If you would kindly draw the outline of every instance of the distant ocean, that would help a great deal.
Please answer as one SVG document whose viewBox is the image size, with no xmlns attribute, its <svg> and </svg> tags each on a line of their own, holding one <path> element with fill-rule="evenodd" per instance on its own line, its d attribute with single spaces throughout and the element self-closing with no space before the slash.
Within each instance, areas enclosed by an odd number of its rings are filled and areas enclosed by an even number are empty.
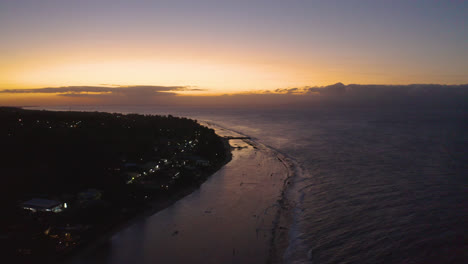
<svg viewBox="0 0 468 264">
<path fill-rule="evenodd" d="M 290 244 L 285 254 L 285 263 L 468 263 L 468 111 L 455 109 L 411 108 L 373 108 L 317 107 L 308 109 L 242 110 L 225 109 L 217 110 L 183 110 L 140 106 L 136 107 L 73 107 L 72 111 L 79 110 L 152 114 L 169 114 L 210 121 L 251 136 L 257 140 L 285 154 L 297 163 L 301 172 L 295 179 L 289 190 L 291 203 L 295 205 L 294 220 L 290 227 Z M 66 106 L 55 110 L 69 110 Z"/>
</svg>

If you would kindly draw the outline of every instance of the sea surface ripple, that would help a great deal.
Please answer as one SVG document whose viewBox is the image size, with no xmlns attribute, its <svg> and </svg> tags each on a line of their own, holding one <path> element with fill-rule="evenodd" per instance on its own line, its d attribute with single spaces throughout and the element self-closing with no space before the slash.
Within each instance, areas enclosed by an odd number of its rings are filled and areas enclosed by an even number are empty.
<svg viewBox="0 0 468 264">
<path fill-rule="evenodd" d="M 247 134 L 289 156 L 299 164 L 302 173 L 296 177 L 289 191 L 290 198 L 295 207 L 289 234 L 290 240 L 284 258 L 285 263 L 468 263 L 468 195 L 468 111 L 457 109 L 420 109 L 402 108 L 394 109 L 338 108 L 317 108 L 302 110 L 210 110 L 188 111 L 147 108 L 115 109 L 119 112 L 167 113 L 212 121 L 234 130 Z M 93 109 L 107 111 L 110 109 Z"/>
</svg>

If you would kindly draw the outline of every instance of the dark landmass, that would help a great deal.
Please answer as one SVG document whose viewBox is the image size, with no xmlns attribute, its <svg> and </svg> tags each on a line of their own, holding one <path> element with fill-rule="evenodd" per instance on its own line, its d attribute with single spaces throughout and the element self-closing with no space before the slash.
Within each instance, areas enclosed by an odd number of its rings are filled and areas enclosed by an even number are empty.
<svg viewBox="0 0 468 264">
<path fill-rule="evenodd" d="M 103 234 L 111 232 L 142 212 L 164 208 L 172 201 L 189 193 L 201 184 L 205 179 L 228 161 L 230 157 L 227 140 L 217 136 L 213 130 L 202 126 L 194 120 L 170 116 L 157 116 L 130 114 L 126 115 L 94 112 L 60 112 L 25 110 L 18 108 L 0 107 L 0 167 L 2 182 L 0 189 L 0 204 L 3 211 L 0 228 L 0 251 L 8 263 L 56 262 L 64 259 Z M 27 205 L 31 199 L 45 199 L 60 203 L 52 210 Z"/>
</svg>

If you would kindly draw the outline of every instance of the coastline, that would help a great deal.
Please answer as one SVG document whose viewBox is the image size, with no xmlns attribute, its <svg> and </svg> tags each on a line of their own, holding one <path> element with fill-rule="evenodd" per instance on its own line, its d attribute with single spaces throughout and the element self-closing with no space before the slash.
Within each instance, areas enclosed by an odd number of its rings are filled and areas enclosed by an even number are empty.
<svg viewBox="0 0 468 264">
<path fill-rule="evenodd" d="M 282 188 L 277 201 L 278 207 L 274 218 L 270 241 L 268 257 L 266 261 L 267 264 L 277 264 L 284 263 L 284 255 L 289 245 L 289 230 L 292 223 L 293 204 L 291 202 L 288 196 L 289 188 L 291 185 L 293 179 L 297 172 L 296 165 L 292 160 L 277 150 L 268 146 L 252 140 L 248 140 L 250 144 L 255 147 L 261 146 L 269 151 L 271 155 L 278 159 L 279 162 L 283 165 L 287 172 L 287 174 L 282 183 Z"/>
<path fill-rule="evenodd" d="M 270 157 L 272 163 L 277 162 L 283 169 L 277 169 L 283 176 L 275 181 L 278 187 L 271 188 L 270 192 L 275 194 L 275 198 L 265 211 L 265 213 L 270 215 L 262 217 L 267 220 L 272 224 L 267 227 L 263 225 L 264 232 L 268 232 L 267 252 L 264 263 L 284 263 L 284 255 L 288 248 L 289 238 L 289 232 L 292 221 L 292 211 L 293 207 L 288 197 L 289 186 L 297 172 L 297 166 L 292 159 L 272 147 L 263 144 L 253 139 L 248 135 L 219 125 L 210 121 L 198 121 L 199 124 L 214 130 L 217 135 L 221 138 L 224 145 L 224 150 L 226 154 L 225 159 L 203 175 L 198 183 L 178 190 L 163 199 L 159 200 L 148 201 L 141 209 L 126 218 L 116 222 L 116 224 L 106 229 L 101 234 L 97 233 L 90 239 L 83 241 L 84 243 L 69 251 L 57 256 L 56 262 L 73 263 L 75 259 L 94 251 L 110 241 L 117 234 L 137 223 L 143 221 L 160 212 L 170 207 L 201 188 L 201 186 L 221 170 L 232 161 L 233 155 L 233 151 L 239 151 L 246 147 L 236 147 L 234 142 L 242 142 L 250 146 L 253 152 L 262 152 L 265 156 Z M 244 164 L 238 164 L 237 166 L 244 166 Z"/>
<path fill-rule="evenodd" d="M 264 242 L 258 241 L 256 243 L 264 243 L 267 251 L 263 253 L 258 252 L 259 255 L 264 255 L 262 263 L 283 263 L 283 256 L 288 246 L 288 240 L 289 228 L 292 217 L 292 208 L 287 196 L 288 188 L 291 182 L 291 178 L 295 175 L 295 165 L 291 160 L 279 152 L 272 148 L 250 139 L 242 139 L 241 141 L 251 146 L 251 152 L 261 152 L 271 160 L 281 164 L 279 166 L 283 168 L 281 178 L 276 181 L 280 180 L 278 187 L 272 188 L 273 194 L 275 198 L 265 212 L 264 216 L 272 224 L 268 224 L 264 232 L 269 233 L 264 235 L 269 240 Z M 70 255 L 66 257 L 67 263 L 83 263 L 75 260 L 96 250 L 99 251 L 99 247 L 110 240 L 113 236 L 127 228 L 160 212 L 200 189 L 201 185 L 179 191 L 168 200 L 151 203 L 150 207 L 121 225 L 118 225 L 108 232 L 99 236 L 96 240 Z M 209 179 L 232 161 L 232 152 L 237 150 L 242 151 L 240 147 L 236 148 L 234 144 L 230 144 L 230 140 L 226 137 L 233 134 L 247 136 L 216 124 L 204 122 L 205 126 L 215 129 L 217 135 L 222 137 L 225 145 L 225 149 L 229 154 L 223 164 L 219 166 L 216 171 L 205 177 L 205 181 L 215 179 Z M 237 249 L 232 249 L 233 259 Z M 273 208 L 277 210 L 267 213 L 266 211 Z M 229 135 L 220 136 L 225 133 Z"/>
<path fill-rule="evenodd" d="M 283 184 L 281 192 L 277 201 L 278 205 L 276 213 L 273 227 L 271 231 L 271 236 L 269 254 L 266 263 L 271 264 L 275 264 L 284 263 L 284 257 L 289 245 L 289 231 L 293 221 L 293 215 L 294 204 L 290 201 L 289 188 L 293 183 L 293 178 L 298 174 L 298 165 L 289 157 L 272 147 L 260 143 L 256 141 L 249 136 L 241 132 L 230 129 L 210 121 L 203 121 L 207 126 L 224 130 L 226 132 L 241 135 L 250 139 L 242 140 L 256 148 L 260 147 L 267 149 L 271 155 L 277 158 L 282 164 L 287 171 L 287 175 L 282 184 Z"/>
<path fill-rule="evenodd" d="M 293 178 L 298 174 L 298 166 L 291 158 L 272 147 L 260 143 L 251 138 L 250 136 L 238 131 L 233 130 L 212 122 L 204 121 L 203 123 L 216 128 L 220 128 L 226 132 L 240 135 L 249 138 L 249 139 L 243 141 L 251 145 L 255 148 L 261 147 L 267 149 L 270 153 L 273 156 L 279 160 L 287 171 L 287 175 L 282 184 L 283 184 L 281 192 L 277 201 L 278 205 L 276 213 L 273 227 L 271 231 L 271 235 L 269 255 L 265 263 L 274 264 L 284 263 L 284 257 L 289 245 L 289 231 L 293 221 L 293 215 L 294 204 L 291 203 L 289 192 L 289 188 L 293 183 Z"/>
<path fill-rule="evenodd" d="M 284 263 L 284 257 L 289 245 L 289 231 L 293 221 L 293 215 L 294 204 L 290 201 L 289 188 L 293 183 L 293 179 L 298 173 L 297 164 L 289 157 L 272 147 L 260 143 L 248 135 L 238 131 L 233 130 L 210 121 L 201 121 L 207 126 L 216 130 L 217 132 L 221 129 L 230 136 L 233 134 L 249 138 L 242 140 L 256 149 L 261 148 L 268 151 L 270 155 L 276 158 L 283 166 L 288 173 L 282 182 L 282 187 L 276 204 L 278 204 L 273 223 L 273 227 L 271 233 L 268 256 L 265 263 L 270 264 L 277 264 Z"/>
<path fill-rule="evenodd" d="M 75 258 L 92 251 L 111 238 L 117 233 L 139 221 L 159 212 L 169 207 L 178 201 L 189 195 L 200 188 L 201 185 L 209 178 L 232 160 L 232 154 L 231 147 L 229 143 L 229 139 L 220 136 L 224 144 L 226 157 L 225 160 L 214 169 L 213 172 L 203 176 L 203 181 L 196 185 L 181 189 L 173 194 L 167 199 L 159 201 L 151 201 L 146 206 L 147 208 L 131 217 L 128 220 L 116 225 L 109 230 L 101 234 L 96 236 L 93 240 L 86 243 L 63 255 L 58 257 L 57 261 L 59 262 L 72 263 Z"/>
</svg>

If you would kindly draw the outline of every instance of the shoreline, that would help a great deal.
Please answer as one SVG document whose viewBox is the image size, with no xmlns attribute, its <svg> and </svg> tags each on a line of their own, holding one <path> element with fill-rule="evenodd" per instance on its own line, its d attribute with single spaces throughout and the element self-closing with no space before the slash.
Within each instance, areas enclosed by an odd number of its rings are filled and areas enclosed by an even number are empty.
<svg viewBox="0 0 468 264">
<path fill-rule="evenodd" d="M 277 202 L 278 206 L 274 219 L 273 227 L 271 231 L 271 238 L 269 248 L 269 253 L 266 262 L 268 264 L 275 264 L 284 263 L 284 255 L 289 245 L 289 231 L 293 220 L 292 219 L 293 207 L 288 197 L 289 186 L 292 184 L 292 180 L 296 175 L 297 172 L 296 165 L 292 160 L 277 150 L 271 147 L 250 139 L 248 140 L 243 140 L 247 143 L 250 144 L 256 149 L 258 145 L 266 149 L 270 152 L 269 154 L 277 158 L 287 171 L 287 175 L 283 181 L 283 185 Z"/>
<path fill-rule="evenodd" d="M 277 208 L 273 218 L 273 226 L 270 231 L 271 237 L 268 246 L 268 252 L 264 263 L 284 263 L 283 258 L 289 244 L 289 232 L 292 221 L 292 207 L 287 197 L 288 189 L 292 179 L 296 173 L 295 164 L 289 158 L 273 148 L 251 139 L 243 139 L 243 141 L 257 150 L 261 150 L 280 162 L 287 172 L 286 176 L 282 181 L 282 185 L 276 203 L 273 205 Z M 228 155 L 221 165 L 208 175 L 204 179 L 199 185 L 181 190 L 173 194 L 169 199 L 162 201 L 157 201 L 148 204 L 149 208 L 136 215 L 120 225 L 118 225 L 107 232 L 99 236 L 90 243 L 80 248 L 61 259 L 65 263 L 73 263 L 77 258 L 91 252 L 109 240 L 117 233 L 131 226 L 141 220 L 149 217 L 171 206 L 200 188 L 201 185 L 232 160 L 232 152 L 234 147 L 229 143 L 231 140 L 217 133 L 221 130 L 224 132 L 245 135 L 221 126 L 211 122 L 202 122 L 201 123 L 206 126 L 215 130 L 217 135 L 221 137 L 225 146 L 225 150 Z"/>
<path fill-rule="evenodd" d="M 274 148 L 258 142 L 254 140 L 248 135 L 216 124 L 211 122 L 204 122 L 210 125 L 218 127 L 224 130 L 238 134 L 250 138 L 248 139 L 243 139 L 244 142 L 250 145 L 255 149 L 262 148 L 268 150 L 269 155 L 276 157 L 287 171 L 287 175 L 283 181 L 281 191 L 277 202 L 278 208 L 275 215 L 273 225 L 271 232 L 271 237 L 268 256 L 265 263 L 270 264 L 277 264 L 284 263 L 284 257 L 289 245 L 289 231 L 293 221 L 293 205 L 288 196 L 289 188 L 292 184 L 293 179 L 297 173 L 297 164 L 284 154 Z"/>
<path fill-rule="evenodd" d="M 152 201 L 145 205 L 149 208 L 143 210 L 127 220 L 119 224 L 102 234 L 96 236 L 93 240 L 86 243 L 63 255 L 58 257 L 56 261 L 59 263 L 71 263 L 78 257 L 95 249 L 113 237 L 117 233 L 139 221 L 157 213 L 169 207 L 190 194 L 199 189 L 202 184 L 218 171 L 232 160 L 232 148 L 229 143 L 229 140 L 221 136 L 220 137 L 224 144 L 226 156 L 225 160 L 211 172 L 203 178 L 203 181 L 196 185 L 185 188 L 176 192 L 166 199 L 161 201 Z"/>
<path fill-rule="evenodd" d="M 116 225 L 89 239 L 82 244 L 69 251 L 57 256 L 53 262 L 62 263 L 72 263 L 76 259 L 91 252 L 112 239 L 113 236 L 140 221 L 158 213 L 172 206 L 179 201 L 196 191 L 215 174 L 232 161 L 232 154 L 236 147 L 230 144 L 231 139 L 241 136 L 240 140 L 249 145 L 254 149 L 258 150 L 280 162 L 286 173 L 282 172 L 286 177 L 279 182 L 280 189 L 276 191 L 277 197 L 271 205 L 277 210 L 273 211 L 272 226 L 269 232 L 271 236 L 268 243 L 268 253 L 266 254 L 265 263 L 284 263 L 284 256 L 288 249 L 290 228 L 293 221 L 293 205 L 288 196 L 289 188 L 293 181 L 293 177 L 297 174 L 297 164 L 291 158 L 272 147 L 263 144 L 257 141 L 257 139 L 238 131 L 233 130 L 213 122 L 200 120 L 199 124 L 214 130 L 216 134 L 220 137 L 224 145 L 224 150 L 226 154 L 226 158 L 209 172 L 202 176 L 202 180 L 193 186 L 188 186 L 175 192 L 164 199 L 151 201 L 145 204 L 139 211 L 125 219 L 117 222 Z"/>
<path fill-rule="evenodd" d="M 285 263 L 284 258 L 289 246 L 289 235 L 293 222 L 293 213 L 295 206 L 291 200 L 289 192 L 294 180 L 298 173 L 297 164 L 288 157 L 275 150 L 278 158 L 288 171 L 288 175 L 283 182 L 283 187 L 279 201 L 280 206 L 281 206 L 277 213 L 275 225 L 275 229 L 273 230 L 271 252 L 268 263 Z"/>
</svg>

